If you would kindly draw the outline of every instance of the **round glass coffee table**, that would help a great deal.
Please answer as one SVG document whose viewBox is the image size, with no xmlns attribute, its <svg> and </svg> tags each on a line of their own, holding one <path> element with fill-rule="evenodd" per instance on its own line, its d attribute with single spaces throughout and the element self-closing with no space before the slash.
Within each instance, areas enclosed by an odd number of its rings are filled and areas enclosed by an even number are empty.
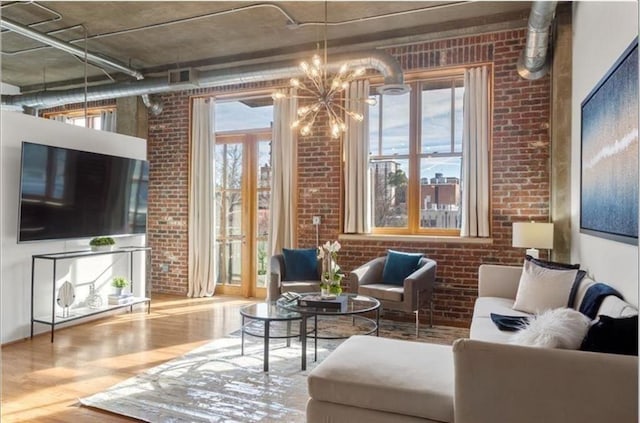
<svg viewBox="0 0 640 423">
<path fill-rule="evenodd" d="M 240 309 L 240 313 L 242 317 L 241 342 L 241 355 L 244 355 L 244 344 L 245 334 L 256 337 L 263 338 L 264 348 L 263 365 L 263 369 L 266 373 L 269 368 L 269 343 L 270 339 L 287 339 L 287 346 L 290 346 L 290 339 L 300 337 L 299 333 L 296 330 L 292 335 L 291 326 L 291 321 L 298 321 L 302 319 L 302 315 L 296 312 L 279 307 L 274 302 L 264 302 L 245 306 Z M 286 331 L 285 335 L 271 334 L 271 322 L 286 322 Z M 263 331 L 257 332 L 258 327 L 256 321 L 263 321 Z"/>
<path fill-rule="evenodd" d="M 306 355 L 307 345 L 307 319 L 313 318 L 314 323 L 312 332 L 314 339 L 314 361 L 317 361 L 317 339 L 334 339 L 345 338 L 342 336 L 334 336 L 320 337 L 318 334 L 318 316 L 347 316 L 351 315 L 354 319 L 357 317 L 371 323 L 372 328 L 362 334 L 371 334 L 375 332 L 377 337 L 379 333 L 380 301 L 375 298 L 367 296 L 355 294 L 343 294 L 337 299 L 333 301 L 330 300 L 324 303 L 320 297 L 320 293 L 307 293 L 300 294 L 300 298 L 295 300 L 288 300 L 281 296 L 276 302 L 278 308 L 301 315 L 301 326 L 300 335 L 302 346 L 302 359 L 301 369 L 306 370 L 307 359 Z M 375 312 L 375 319 L 364 316 L 365 313 Z"/>
</svg>

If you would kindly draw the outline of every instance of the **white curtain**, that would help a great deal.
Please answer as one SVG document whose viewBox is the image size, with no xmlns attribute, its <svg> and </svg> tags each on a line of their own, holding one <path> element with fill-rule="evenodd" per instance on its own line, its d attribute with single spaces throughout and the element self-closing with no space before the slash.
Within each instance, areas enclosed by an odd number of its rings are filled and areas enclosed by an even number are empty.
<svg viewBox="0 0 640 423">
<path fill-rule="evenodd" d="M 215 261 L 216 251 L 214 227 L 215 217 L 214 184 L 215 158 L 214 99 L 194 99 L 192 113 L 190 160 L 189 196 L 188 257 L 188 297 L 201 297 L 213 295 L 215 290 Z"/>
<path fill-rule="evenodd" d="M 116 111 L 100 111 L 101 123 L 101 130 L 106 131 L 112 132 L 116 132 L 117 122 L 117 116 Z"/>
<path fill-rule="evenodd" d="M 347 91 L 346 109 L 362 114 L 364 118 L 362 122 L 358 122 L 346 116 L 347 128 L 344 139 L 344 149 L 345 197 L 344 233 L 370 233 L 370 183 L 369 160 L 369 105 L 361 100 L 368 98 L 369 94 L 369 82 L 365 80 L 351 82 Z"/>
<path fill-rule="evenodd" d="M 489 237 L 489 140 L 488 132 L 489 112 L 488 89 L 488 68 L 484 66 L 479 68 L 467 69 L 464 76 L 464 83 L 465 91 L 464 98 L 463 149 L 462 182 L 462 211 L 461 236 L 472 237 Z"/>
<path fill-rule="evenodd" d="M 282 248 L 291 248 L 295 246 L 296 224 L 297 226 L 295 197 L 296 189 L 297 147 L 295 143 L 297 132 L 290 127 L 296 118 L 297 106 L 297 100 L 288 95 L 283 98 L 274 99 L 274 118 L 271 151 L 272 184 L 271 189 L 269 246 L 271 255 L 281 252 Z M 296 92 L 292 89 L 292 95 Z"/>
</svg>

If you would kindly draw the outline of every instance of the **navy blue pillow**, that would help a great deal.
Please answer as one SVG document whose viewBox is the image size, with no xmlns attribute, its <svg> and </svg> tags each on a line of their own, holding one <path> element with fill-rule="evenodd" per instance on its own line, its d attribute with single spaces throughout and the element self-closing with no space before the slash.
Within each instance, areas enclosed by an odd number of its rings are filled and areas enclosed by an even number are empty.
<svg viewBox="0 0 640 423">
<path fill-rule="evenodd" d="M 542 267 L 555 270 L 563 270 L 567 269 L 571 270 L 580 268 L 580 264 L 569 264 L 551 261 L 547 261 L 535 258 L 529 255 L 526 255 L 525 259 L 534 263 Z"/>
<path fill-rule="evenodd" d="M 582 344 L 580 349 L 584 351 L 600 352 L 617 354 L 632 355 L 638 356 L 638 316 L 615 318 L 604 315 L 599 315 L 599 321 L 591 326 Z"/>
<path fill-rule="evenodd" d="M 389 249 L 383 270 L 383 283 L 388 284 L 393 284 L 402 286 L 405 278 L 415 271 L 418 267 L 418 264 L 423 255 L 419 253 L 408 253 L 391 250 Z"/>
<path fill-rule="evenodd" d="M 283 248 L 283 253 L 286 271 L 284 280 L 289 281 L 299 281 L 318 280 L 319 278 L 317 268 L 318 270 L 317 249 L 289 249 Z"/>
</svg>

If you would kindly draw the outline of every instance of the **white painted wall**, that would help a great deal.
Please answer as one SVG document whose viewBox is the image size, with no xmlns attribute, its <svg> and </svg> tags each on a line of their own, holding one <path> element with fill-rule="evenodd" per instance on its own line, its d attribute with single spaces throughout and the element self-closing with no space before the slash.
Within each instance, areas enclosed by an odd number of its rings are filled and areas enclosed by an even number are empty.
<svg viewBox="0 0 640 423">
<path fill-rule="evenodd" d="M 596 280 L 610 284 L 619 290 L 630 303 L 638 304 L 638 247 L 593 236 L 580 233 L 580 169 L 581 103 L 616 61 L 638 34 L 638 3 L 633 2 L 573 2 L 573 63 L 572 86 L 572 163 L 571 174 L 572 178 L 571 201 L 572 246 L 571 251 L 572 261 L 579 263 Z"/>
<path fill-rule="evenodd" d="M 0 115 L 1 136 L 0 141 L 1 151 L 0 196 L 2 202 L 0 208 L 1 240 L 0 287 L 1 322 L 0 344 L 28 337 L 30 333 L 31 275 L 31 255 L 88 249 L 88 239 L 23 243 L 17 243 L 18 210 L 21 146 L 21 141 L 27 141 L 139 159 L 146 159 L 146 141 L 142 139 L 79 127 L 13 112 L 2 111 Z M 106 304 L 106 296 L 111 292 L 110 281 L 114 275 L 128 276 L 128 255 L 118 254 L 58 262 L 56 277 L 58 286 L 67 279 L 76 285 L 76 305 L 86 299 L 90 283 L 95 281 Z M 36 271 L 36 313 L 41 313 L 51 308 L 52 284 L 52 263 L 38 264 Z M 145 270 L 142 254 L 137 253 L 134 266 L 135 295 L 143 295 L 145 288 L 142 283 Z M 145 236 L 137 235 L 116 238 L 116 243 L 122 246 L 145 244 Z M 49 326 L 36 324 L 36 333 L 50 330 Z"/>
</svg>

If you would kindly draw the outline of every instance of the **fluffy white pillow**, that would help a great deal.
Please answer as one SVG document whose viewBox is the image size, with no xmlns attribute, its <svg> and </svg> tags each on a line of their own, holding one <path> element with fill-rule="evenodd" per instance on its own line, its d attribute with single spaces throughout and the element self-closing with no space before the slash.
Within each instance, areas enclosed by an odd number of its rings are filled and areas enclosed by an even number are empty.
<svg viewBox="0 0 640 423">
<path fill-rule="evenodd" d="M 540 313 L 546 310 L 563 307 L 567 307 L 570 293 L 578 271 L 577 269 L 553 269 L 541 266 L 530 260 L 525 260 L 514 304 L 513 309 L 533 314 Z"/>
<path fill-rule="evenodd" d="M 559 309 L 549 310 L 537 316 L 532 316 L 525 328 L 512 335 L 510 339 L 511 344 L 539 347 L 571 349 L 579 349 L 589 329 L 591 320 L 588 317 L 577 311 L 569 308 L 557 308 Z"/>
</svg>

